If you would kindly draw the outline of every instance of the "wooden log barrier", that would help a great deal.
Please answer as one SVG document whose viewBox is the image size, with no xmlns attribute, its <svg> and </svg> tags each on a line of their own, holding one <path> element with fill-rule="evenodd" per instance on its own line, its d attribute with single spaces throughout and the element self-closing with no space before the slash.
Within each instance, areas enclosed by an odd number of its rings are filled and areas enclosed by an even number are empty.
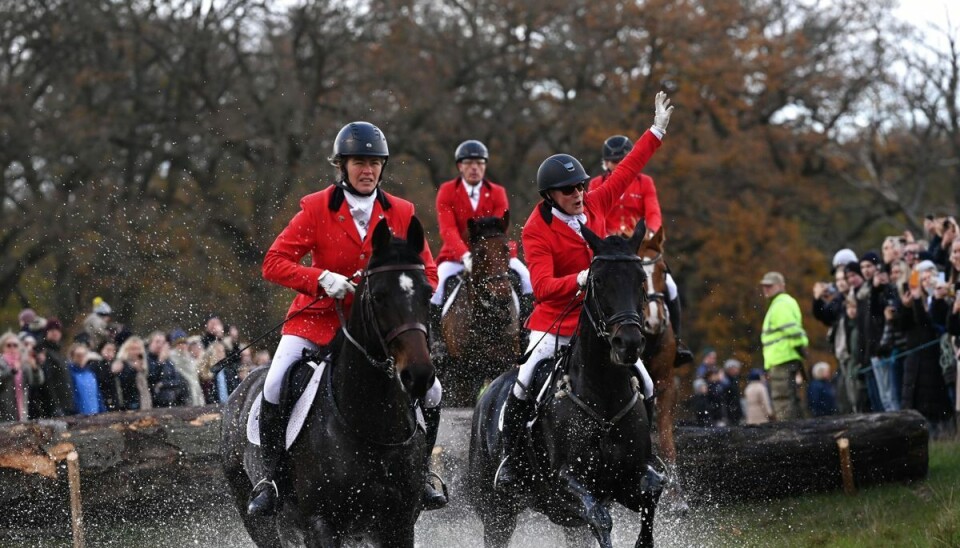
<svg viewBox="0 0 960 548">
<path fill-rule="evenodd" d="M 79 472 L 83 480 L 84 517 L 123 508 L 128 513 L 139 509 L 148 514 L 165 507 L 214 502 L 234 511 L 226 491 L 219 460 L 220 414 L 217 406 L 114 413 L 41 422 L 0 424 L 0 512 L 7 516 L 29 515 L 35 524 L 38 517 L 70 524 L 69 492 L 64 458 L 73 449 L 79 454 Z M 719 502 L 789 496 L 809 492 L 843 489 L 841 460 L 837 439 L 849 439 L 850 470 L 856 487 L 886 482 L 922 479 L 927 475 L 928 433 L 925 420 L 915 411 L 836 417 L 748 427 L 708 428 L 681 427 L 676 430 L 679 475 L 694 501 Z M 471 409 L 444 409 L 435 468 L 444 477 L 454 498 L 465 497 Z"/>
<path fill-rule="evenodd" d="M 860 487 L 881 483 L 924 479 L 927 475 L 929 434 L 926 420 L 916 411 L 840 416 L 743 427 L 677 428 L 678 474 L 692 497 L 711 502 L 765 499 L 844 489 L 842 454 L 838 447 L 838 439 L 848 439 L 849 471 L 853 486 Z"/>
</svg>

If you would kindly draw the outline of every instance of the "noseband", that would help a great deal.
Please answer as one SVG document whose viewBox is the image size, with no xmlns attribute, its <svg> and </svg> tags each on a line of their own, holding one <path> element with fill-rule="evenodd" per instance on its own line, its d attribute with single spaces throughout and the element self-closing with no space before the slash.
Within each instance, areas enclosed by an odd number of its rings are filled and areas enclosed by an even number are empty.
<svg viewBox="0 0 960 548">
<path fill-rule="evenodd" d="M 427 337 L 427 327 L 421 322 L 410 322 L 402 324 L 391 330 L 385 335 L 381 335 L 379 323 L 370 297 L 367 283 L 363 283 L 363 290 L 359 296 L 363 310 L 364 315 L 373 322 L 374 330 L 386 360 L 378 360 L 371 356 L 363 346 L 349 332 L 342 308 L 342 298 L 335 301 L 337 315 L 341 325 L 341 329 L 349 342 L 363 354 L 370 364 L 390 377 L 395 377 L 397 374 L 395 360 L 389 353 L 388 345 L 406 331 L 419 330 Z M 359 275 L 362 280 L 373 275 L 388 272 L 419 270 L 424 272 L 425 266 L 421 264 L 403 264 L 383 266 L 365 270 Z"/>
<path fill-rule="evenodd" d="M 593 257 L 587 283 L 586 294 L 584 301 L 584 310 L 594 329 L 601 337 L 611 339 L 623 327 L 627 325 L 635 325 L 642 330 L 642 318 L 636 310 L 625 310 L 606 317 L 597 305 L 594 305 L 595 311 L 591 311 L 591 307 L 588 302 L 592 304 L 595 299 L 589 298 L 596 295 L 593 268 L 593 264 L 598 261 L 621 262 L 642 262 L 641 257 L 634 255 L 597 255 Z"/>
</svg>

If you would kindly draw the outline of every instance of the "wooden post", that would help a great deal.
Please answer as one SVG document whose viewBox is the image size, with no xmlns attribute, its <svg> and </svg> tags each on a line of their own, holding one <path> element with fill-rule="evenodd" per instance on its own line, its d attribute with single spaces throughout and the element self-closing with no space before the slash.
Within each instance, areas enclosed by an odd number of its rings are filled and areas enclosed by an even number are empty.
<svg viewBox="0 0 960 548">
<path fill-rule="evenodd" d="M 70 495 L 73 538 L 73 548 L 84 548 L 83 522 L 80 489 L 80 481 L 78 455 L 76 451 L 71 451 L 66 457 Z"/>
<path fill-rule="evenodd" d="M 853 477 L 852 463 L 850 449 L 850 443 L 848 438 L 842 437 L 837 440 L 837 444 L 839 452 L 841 472 L 844 491 L 847 495 L 853 495 L 857 492 Z"/>
</svg>

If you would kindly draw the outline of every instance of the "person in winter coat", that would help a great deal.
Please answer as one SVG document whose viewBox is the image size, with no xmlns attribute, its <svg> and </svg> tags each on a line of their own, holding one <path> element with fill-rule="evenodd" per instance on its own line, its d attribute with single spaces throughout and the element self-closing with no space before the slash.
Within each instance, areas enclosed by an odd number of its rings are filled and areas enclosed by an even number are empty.
<svg viewBox="0 0 960 548">
<path fill-rule="evenodd" d="M 387 139 L 380 128 L 367 122 L 357 121 L 345 125 L 335 137 L 331 162 L 339 172 L 335 184 L 301 199 L 299 212 L 293 217 L 268 250 L 263 263 L 263 278 L 298 292 L 288 311 L 289 320 L 283 325 L 282 336 L 265 379 L 260 419 L 264 474 L 251 492 L 248 515 L 274 515 L 278 498 L 278 488 L 275 478 L 279 463 L 285 454 L 284 437 L 286 422 L 280 411 L 281 386 L 286 372 L 305 350 L 316 351 L 330 345 L 341 326 L 333 302 L 344 298 L 343 309 L 349 312 L 354 290 L 353 275 L 367 266 L 372 252 L 372 233 L 379 222 L 386 222 L 394 234 L 406 235 L 416 209 L 412 203 L 387 193 L 381 187 L 383 171 L 389 158 Z M 441 387 L 437 380 L 425 397 L 423 411 L 431 450 L 439 427 Z M 425 242 L 421 255 L 429 282 L 435 290 L 437 284 L 437 270 L 429 247 Z M 428 483 L 424 490 L 424 507 L 435 508 L 446 504 L 446 498 Z M 302 264 L 300 260 L 308 254 L 312 257 L 309 265 Z M 316 301 L 319 296 L 330 297 Z"/>
<path fill-rule="evenodd" d="M 802 315 L 795 299 L 785 292 L 785 278 L 778 272 L 767 272 L 760 282 L 765 298 L 770 302 L 763 323 L 761 338 L 765 370 L 770 377 L 770 389 L 774 409 L 778 420 L 795 420 L 801 418 L 803 414 L 798 393 L 797 374 L 806 375 L 803 365 L 808 339 L 802 323 Z"/>
<path fill-rule="evenodd" d="M 759 369 L 752 369 L 748 374 L 747 380 L 748 382 L 744 390 L 745 410 L 745 424 L 749 425 L 762 424 L 775 420 L 775 415 L 771 404 L 769 392 L 766 385 L 763 370 Z"/>
<path fill-rule="evenodd" d="M 807 388 L 807 394 L 808 406 L 812 416 L 817 417 L 832 415 L 837 414 L 837 407 L 835 391 L 834 387 L 830 379 L 830 366 L 825 362 L 819 362 L 813 366 L 811 375 L 812 379 Z"/>
<path fill-rule="evenodd" d="M 148 370 L 147 349 L 143 339 L 137 336 L 131 336 L 126 339 L 117 352 L 116 358 L 111 365 L 111 372 L 118 381 L 121 400 L 121 408 L 126 410 L 149 409 L 153 407 L 152 396 L 148 379 Z"/>
<path fill-rule="evenodd" d="M 598 234 L 606 233 L 606 215 L 659 147 L 673 110 L 663 92 L 656 95 L 654 124 L 618 166 L 607 182 L 599 188 L 587 191 L 585 186 L 589 177 L 578 160 L 568 154 L 558 154 L 548 157 L 539 167 L 537 177 L 538 191 L 543 199 L 536 205 L 523 228 L 522 239 L 534 289 L 535 307 L 526 322 L 531 334 L 527 360 L 521 365 L 516 384 L 507 399 L 503 416 L 502 437 L 502 460 L 495 478 L 496 488 L 508 489 L 519 481 L 516 461 L 520 458 L 523 425 L 532 414 L 534 402 L 529 390 L 537 362 L 552 355 L 554 348 L 569 343 L 576 329 L 582 306 L 581 288 L 586 284 L 592 255 L 581 234 L 581 224 Z M 653 398 L 653 384 L 642 363 L 638 361 L 637 370 L 643 381 L 644 394 L 649 402 Z M 556 321 L 572 301 L 577 303 L 561 321 Z"/>
<path fill-rule="evenodd" d="M 60 346 L 63 334 L 61 322 L 56 318 L 48 318 L 46 325 L 45 338 L 38 344 L 45 349 L 46 359 L 42 366 L 46 380 L 45 384 L 39 387 L 40 416 L 45 418 L 66 416 L 74 414 L 75 410 L 73 398 L 73 389 L 71 376 Z"/>
<path fill-rule="evenodd" d="M 82 343 L 74 343 L 70 348 L 68 355 L 69 356 L 68 367 L 73 385 L 73 393 L 76 413 L 82 415 L 93 415 L 106 410 L 101 398 L 96 371 L 88 365 L 98 360 L 100 356 L 90 352 L 87 346 Z"/>
</svg>

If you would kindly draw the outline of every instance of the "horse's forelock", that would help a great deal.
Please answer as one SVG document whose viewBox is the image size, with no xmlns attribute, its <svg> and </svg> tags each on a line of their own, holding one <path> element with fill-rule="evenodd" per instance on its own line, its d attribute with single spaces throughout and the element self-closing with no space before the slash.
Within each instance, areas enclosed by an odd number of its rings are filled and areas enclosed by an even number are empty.
<svg viewBox="0 0 960 548">
<path fill-rule="evenodd" d="M 388 246 L 380 250 L 372 255 L 367 268 L 375 268 L 381 266 L 392 264 L 423 264 L 423 260 L 421 256 L 411 248 L 411 246 L 404 240 L 393 236 Z"/>
<path fill-rule="evenodd" d="M 482 239 L 494 236 L 501 236 L 505 234 L 502 225 L 502 219 L 499 217 L 483 217 L 474 219 L 470 226 L 470 232 L 469 237 L 472 244 Z"/>
</svg>

